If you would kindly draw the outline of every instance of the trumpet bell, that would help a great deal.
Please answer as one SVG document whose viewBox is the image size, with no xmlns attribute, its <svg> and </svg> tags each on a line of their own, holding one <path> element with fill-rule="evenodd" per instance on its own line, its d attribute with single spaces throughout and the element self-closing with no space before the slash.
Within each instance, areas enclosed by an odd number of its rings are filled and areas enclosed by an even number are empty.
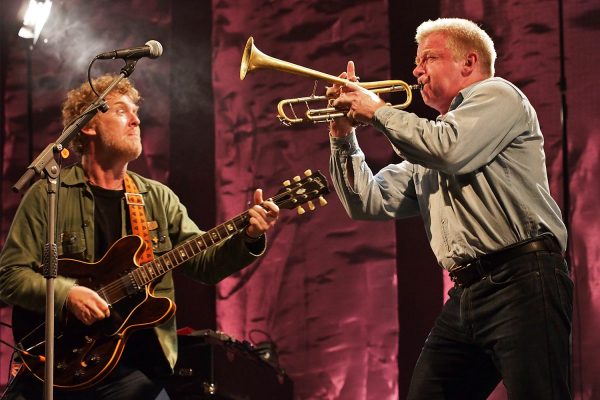
<svg viewBox="0 0 600 400">
<path fill-rule="evenodd" d="M 254 46 L 253 37 L 249 37 L 245 46 L 242 58 L 240 69 L 240 80 L 244 80 L 246 73 L 255 68 L 250 68 L 252 59 L 251 61 L 252 56 L 258 53 L 263 54 Z"/>
<path fill-rule="evenodd" d="M 314 70 L 289 62 L 278 59 L 265 54 L 258 49 L 254 44 L 253 37 L 249 37 L 245 46 L 240 67 L 240 79 L 243 80 L 248 72 L 258 69 L 272 69 L 284 72 L 312 78 L 324 81 L 336 83 L 343 85 L 348 84 L 348 80 Z"/>
</svg>

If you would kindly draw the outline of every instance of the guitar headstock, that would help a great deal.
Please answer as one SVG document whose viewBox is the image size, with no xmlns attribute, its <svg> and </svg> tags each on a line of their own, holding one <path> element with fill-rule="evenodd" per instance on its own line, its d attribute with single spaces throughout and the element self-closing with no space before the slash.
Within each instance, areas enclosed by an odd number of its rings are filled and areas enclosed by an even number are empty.
<svg viewBox="0 0 600 400">
<path fill-rule="evenodd" d="M 283 182 L 283 186 L 272 199 L 280 208 L 291 209 L 298 207 L 298 214 L 303 214 L 305 211 L 302 205 L 307 203 L 309 208 L 312 212 L 316 208 L 312 200 L 318 199 L 321 206 L 328 204 L 323 196 L 329 193 L 328 183 L 326 178 L 317 170 L 314 174 L 310 169 L 304 172 L 305 177 L 296 176 L 290 181 Z"/>
</svg>

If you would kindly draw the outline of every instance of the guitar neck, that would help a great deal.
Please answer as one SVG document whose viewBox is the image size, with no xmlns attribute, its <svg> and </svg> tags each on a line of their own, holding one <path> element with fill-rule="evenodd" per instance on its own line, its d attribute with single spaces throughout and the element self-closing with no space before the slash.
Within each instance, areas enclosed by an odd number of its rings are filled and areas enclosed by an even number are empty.
<svg viewBox="0 0 600 400">
<path fill-rule="evenodd" d="M 124 296 L 135 293 L 173 269 L 209 248 L 232 236 L 249 225 L 249 212 L 245 212 L 223 223 L 208 231 L 185 242 L 157 258 L 133 270 L 124 276 L 97 291 L 111 305 Z M 318 199 L 323 206 L 327 202 L 321 197 L 329 192 L 326 178 L 318 171 L 314 174 L 308 169 L 305 178 L 294 177 L 294 182 L 285 181 L 283 188 L 278 191 L 276 195 L 270 198 L 280 209 L 292 209 L 298 207 L 299 214 L 304 212 L 300 205 L 308 203 L 310 209 L 314 210 L 313 199 Z M 116 290 L 121 287 L 124 291 Z"/>
<path fill-rule="evenodd" d="M 158 279 L 168 272 L 209 248 L 232 236 L 249 225 L 249 215 L 247 211 L 215 227 L 210 230 L 187 241 L 162 255 L 132 271 L 132 276 L 136 284 L 140 288 Z"/>
</svg>

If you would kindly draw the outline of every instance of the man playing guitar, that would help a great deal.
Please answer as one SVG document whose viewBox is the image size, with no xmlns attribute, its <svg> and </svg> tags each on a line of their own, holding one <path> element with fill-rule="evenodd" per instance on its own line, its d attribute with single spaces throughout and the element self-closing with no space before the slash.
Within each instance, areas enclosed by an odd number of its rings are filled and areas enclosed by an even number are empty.
<svg viewBox="0 0 600 400">
<path fill-rule="evenodd" d="M 280 209 L 273 201 L 264 201 L 260 188 L 254 194 L 255 205 L 247 211 L 241 225 L 199 237 L 203 233 L 191 219 L 175 194 L 165 185 L 128 171 L 128 163 L 138 158 L 142 150 L 138 112 L 140 95 L 128 79 L 123 79 L 107 96 L 108 111 L 95 116 L 74 141 L 74 149 L 81 155 L 81 163 L 62 169 L 59 184 L 57 232 L 58 255 L 69 261 L 60 265 L 55 285 L 55 313 L 58 326 L 66 321 L 80 331 L 83 345 L 67 333 L 62 335 L 66 346 L 74 346 L 72 353 L 84 353 L 74 367 L 67 361 L 56 360 L 55 399 L 169 399 L 158 378 L 171 372 L 177 358 L 176 327 L 174 317 L 174 287 L 170 269 L 180 264 L 184 272 L 195 279 L 212 284 L 241 269 L 263 254 L 266 245 L 265 232 L 274 225 Z M 42 180 L 34 184 L 24 197 L 16 214 L 0 257 L 0 299 L 25 313 L 32 312 L 42 316 L 45 308 L 45 280 L 41 273 L 43 245 L 46 241 L 46 183 Z M 35 365 L 26 363 L 27 369 L 19 375 L 5 397 L 11 399 L 40 399 L 43 386 Z M 96 97 L 87 83 L 69 92 L 62 109 L 63 123 L 67 124 L 82 112 Z M 103 92 L 115 77 L 106 75 L 93 80 L 97 92 Z M 135 232 L 135 226 L 145 232 L 146 241 L 133 236 L 118 240 Z M 94 280 L 112 274 L 111 283 L 95 286 Z M 115 272 L 114 263 L 130 263 L 133 268 Z M 86 268 L 94 279 L 83 279 Z M 116 301 L 122 300 L 126 307 L 116 307 Z M 145 325 L 151 329 L 136 329 Z M 159 259 L 150 262 L 155 254 Z"/>
</svg>

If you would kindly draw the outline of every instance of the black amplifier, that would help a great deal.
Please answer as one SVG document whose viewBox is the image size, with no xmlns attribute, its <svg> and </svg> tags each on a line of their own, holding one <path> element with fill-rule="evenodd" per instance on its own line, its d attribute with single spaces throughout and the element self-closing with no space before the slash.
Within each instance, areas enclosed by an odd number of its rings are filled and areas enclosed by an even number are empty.
<svg viewBox="0 0 600 400">
<path fill-rule="evenodd" d="M 223 333 L 210 330 L 196 331 L 189 335 L 182 335 L 178 336 L 179 345 L 177 362 L 174 375 L 168 379 L 165 385 L 170 397 L 174 400 L 265 400 L 269 399 L 278 400 L 293 400 L 293 383 L 282 368 L 262 357 L 255 347 L 247 342 L 240 342 Z"/>
</svg>

